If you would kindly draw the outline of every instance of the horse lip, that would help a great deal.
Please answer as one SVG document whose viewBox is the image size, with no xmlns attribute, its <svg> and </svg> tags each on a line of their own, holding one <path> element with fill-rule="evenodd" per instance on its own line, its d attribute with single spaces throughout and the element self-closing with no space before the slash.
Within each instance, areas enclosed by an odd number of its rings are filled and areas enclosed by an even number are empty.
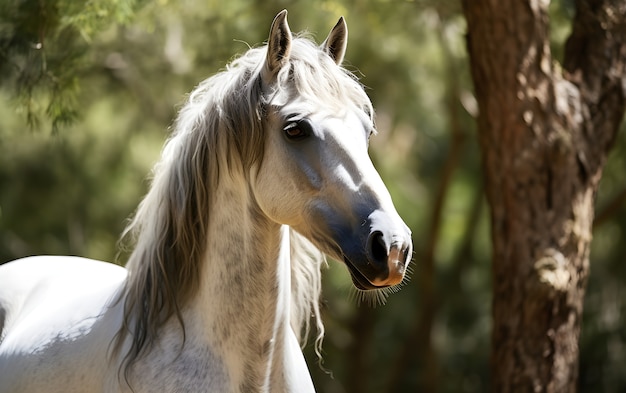
<svg viewBox="0 0 626 393">
<path fill-rule="evenodd" d="M 355 265 L 344 255 L 344 262 L 348 268 L 351 276 L 352 281 L 356 288 L 360 290 L 372 290 L 385 288 L 390 286 L 388 285 L 383 285 L 379 286 L 375 285 L 361 273 Z"/>
</svg>

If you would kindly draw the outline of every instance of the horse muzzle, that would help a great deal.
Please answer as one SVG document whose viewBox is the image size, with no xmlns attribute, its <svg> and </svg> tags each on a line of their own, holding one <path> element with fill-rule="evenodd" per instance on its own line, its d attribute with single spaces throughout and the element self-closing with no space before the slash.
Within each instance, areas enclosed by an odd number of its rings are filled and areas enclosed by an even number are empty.
<svg viewBox="0 0 626 393">
<path fill-rule="evenodd" d="M 354 285 L 360 290 L 368 290 L 393 286 L 401 283 L 404 278 L 406 270 L 412 256 L 412 246 L 410 229 L 397 217 L 390 217 L 381 211 L 377 210 L 370 215 L 365 223 L 370 225 L 362 225 L 359 232 L 368 230 L 357 237 L 366 240 L 360 243 L 364 245 L 356 248 L 344 248 L 344 261 L 350 272 Z"/>
</svg>

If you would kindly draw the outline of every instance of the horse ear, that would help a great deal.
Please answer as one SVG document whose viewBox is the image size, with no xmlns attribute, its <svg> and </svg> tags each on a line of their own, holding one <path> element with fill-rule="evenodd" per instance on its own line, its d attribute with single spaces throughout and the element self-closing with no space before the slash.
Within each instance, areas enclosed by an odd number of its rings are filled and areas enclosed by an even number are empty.
<svg viewBox="0 0 626 393">
<path fill-rule="evenodd" d="M 347 25 L 344 18 L 340 16 L 340 19 L 330 32 L 328 36 L 321 46 L 326 53 L 339 65 L 341 64 L 344 58 L 347 46 L 348 32 Z"/>
<path fill-rule="evenodd" d="M 270 31 L 267 47 L 267 54 L 262 77 L 267 84 L 271 84 L 279 70 L 288 62 L 291 48 L 292 34 L 287 21 L 287 10 L 284 10 L 277 14 L 273 21 Z"/>
</svg>

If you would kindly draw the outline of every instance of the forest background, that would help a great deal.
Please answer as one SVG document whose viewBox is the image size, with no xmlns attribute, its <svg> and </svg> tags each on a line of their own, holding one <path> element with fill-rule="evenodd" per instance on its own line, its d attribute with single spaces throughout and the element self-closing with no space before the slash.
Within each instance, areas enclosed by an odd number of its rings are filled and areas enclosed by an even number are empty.
<svg viewBox="0 0 626 393">
<path fill-rule="evenodd" d="M 323 313 L 326 330 L 323 366 L 319 367 L 309 345 L 305 350 L 319 392 L 484 392 L 489 390 L 492 286 L 489 223 L 475 123 L 477 111 L 465 45 L 466 24 L 459 2 L 430 0 L 398 1 L 368 0 L 340 1 L 161 0 L 23 1 L 0 0 L 0 263 L 33 254 L 69 254 L 124 263 L 124 254 L 117 245 L 120 234 L 149 185 L 148 175 L 186 94 L 199 82 L 224 67 L 231 58 L 265 41 L 273 15 L 287 7 L 293 31 L 306 30 L 320 42 L 341 15 L 346 16 L 350 34 L 345 65 L 361 78 L 377 110 L 378 136 L 371 141 L 371 154 L 401 214 L 413 231 L 415 254 L 411 280 L 383 306 L 357 305 L 345 267 L 333 262 L 324 272 Z M 626 316 L 626 242 L 622 241 L 626 228 L 626 133 L 623 124 L 605 169 L 598 193 L 591 256 L 591 269 L 585 301 L 580 346 L 579 392 L 618 392 L 626 390 Z M 552 52 L 558 60 L 571 27 L 574 2 L 561 0 L 550 4 Z"/>
</svg>

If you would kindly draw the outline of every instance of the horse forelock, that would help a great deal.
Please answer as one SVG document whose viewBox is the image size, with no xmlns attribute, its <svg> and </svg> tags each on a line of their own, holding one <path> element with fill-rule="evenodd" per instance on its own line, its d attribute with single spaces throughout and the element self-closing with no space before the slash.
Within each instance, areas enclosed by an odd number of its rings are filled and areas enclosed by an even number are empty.
<svg viewBox="0 0 626 393">
<path fill-rule="evenodd" d="M 136 244 L 127 264 L 129 275 L 120 299 L 124 304 L 123 326 L 118 333 L 115 349 L 119 352 L 130 332 L 130 347 L 123 361 L 125 376 L 129 368 L 154 341 L 158 330 L 170 317 L 176 316 L 184 328 L 180 310 L 198 290 L 200 273 L 212 203 L 211 191 L 217 187 L 224 171 L 240 171 L 245 174 L 255 162 L 263 159 L 264 141 L 263 118 L 270 105 L 281 105 L 281 100 L 298 94 L 314 105 L 345 106 L 348 101 L 371 116 L 371 104 L 360 84 L 353 75 L 337 65 L 316 45 L 306 38 L 296 38 L 293 42 L 289 65 L 280 72 L 273 92 L 263 91 L 260 72 L 266 55 L 266 46 L 251 49 L 233 62 L 224 70 L 200 83 L 180 111 L 171 136 L 166 143 L 159 161 L 154 168 L 151 187 L 122 236 Z M 292 326 L 298 335 L 308 333 L 310 316 L 314 316 L 318 330 L 317 344 L 323 334 L 318 303 L 321 290 L 321 274 L 322 254 L 298 234 L 292 232 L 292 247 Z"/>
<path fill-rule="evenodd" d="M 278 106 L 285 105 L 291 98 L 298 97 L 309 106 L 308 111 L 327 110 L 359 110 L 372 121 L 373 117 L 373 109 L 370 101 L 356 75 L 345 68 L 337 65 L 332 58 L 312 41 L 303 37 L 293 39 L 288 66 L 283 68 L 277 75 L 276 95 L 271 98 L 271 104 Z"/>
</svg>

